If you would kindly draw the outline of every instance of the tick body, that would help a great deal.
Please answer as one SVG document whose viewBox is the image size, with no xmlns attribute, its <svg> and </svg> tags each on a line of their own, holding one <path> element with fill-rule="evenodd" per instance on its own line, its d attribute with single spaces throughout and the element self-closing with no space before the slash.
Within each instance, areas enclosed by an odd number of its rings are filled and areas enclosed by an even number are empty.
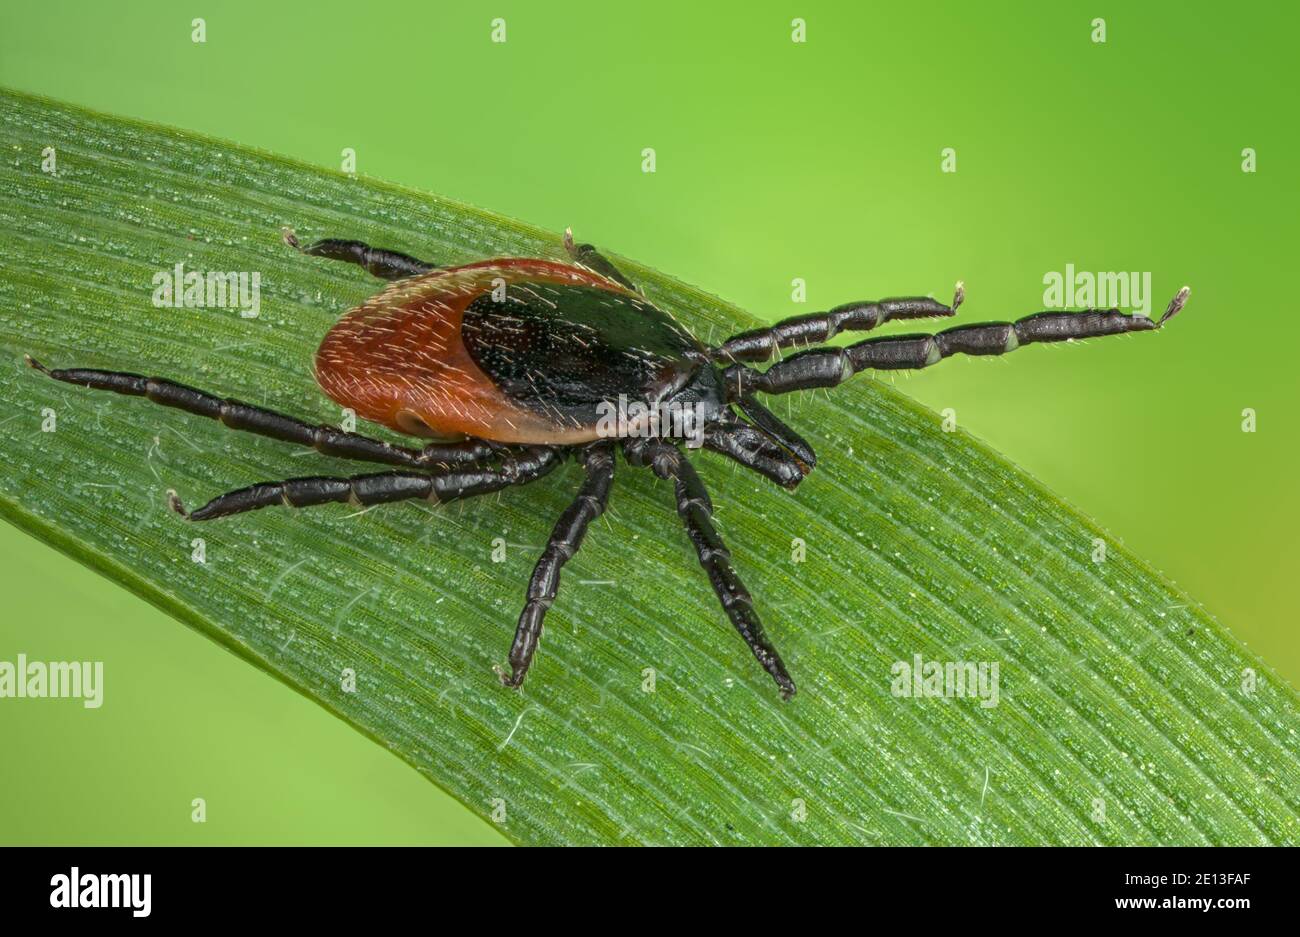
<svg viewBox="0 0 1300 937">
<path fill-rule="evenodd" d="M 718 380 L 717 374 L 699 375 L 710 363 L 707 350 L 674 321 L 628 287 L 579 266 L 533 259 L 500 259 L 443 269 L 400 281 L 344 316 L 326 335 L 316 355 L 316 379 L 326 394 L 362 417 L 406 434 L 445 439 L 469 436 L 506 444 L 576 445 L 599 439 L 599 404 L 622 396 L 638 400 L 669 400 L 696 378 Z"/>
<path fill-rule="evenodd" d="M 425 442 L 419 447 L 397 446 L 364 435 L 306 422 L 171 381 L 125 372 L 33 366 L 56 380 L 148 399 L 210 418 L 238 429 L 317 449 L 324 454 L 387 466 L 386 471 L 261 482 L 217 497 L 191 512 L 169 491 L 171 507 L 191 521 L 207 521 L 275 505 L 301 508 L 330 503 L 371 505 L 410 499 L 444 502 L 495 492 L 541 479 L 570 456 L 585 469 L 579 492 L 556 524 L 531 577 L 501 682 L 518 688 L 531 666 L 547 611 L 556 599 L 561 568 L 577 551 L 591 522 L 606 509 L 617 455 L 671 483 L 679 517 L 728 619 L 787 700 L 796 687 L 763 627 L 712 520 L 713 505 L 674 428 L 693 427 L 692 440 L 792 490 L 817 464 L 812 446 L 764 407 L 757 396 L 835 385 L 861 370 L 923 369 L 952 354 L 1001 355 L 1024 345 L 1157 329 L 1183 308 L 1189 290 L 1181 290 L 1158 321 L 1109 310 L 1039 313 L 1011 322 L 962 325 L 932 334 L 876 337 L 841 347 L 816 347 L 842 331 L 867 331 L 891 320 L 952 316 L 964 297 L 960 283 L 950 305 L 920 296 L 852 303 L 734 336 L 714 347 L 703 344 L 688 328 L 639 294 L 631 282 L 591 245 L 575 245 L 566 231 L 567 263 L 531 258 L 500 258 L 447 268 L 355 241 L 328 239 L 303 247 L 287 229 L 285 243 L 307 255 L 355 263 L 392 284 L 341 318 L 324 337 L 315 357 L 315 376 L 324 393 L 359 416 Z M 607 419 L 628 403 L 690 415 L 687 424 Z M 763 370 L 754 367 L 798 347 Z"/>
</svg>

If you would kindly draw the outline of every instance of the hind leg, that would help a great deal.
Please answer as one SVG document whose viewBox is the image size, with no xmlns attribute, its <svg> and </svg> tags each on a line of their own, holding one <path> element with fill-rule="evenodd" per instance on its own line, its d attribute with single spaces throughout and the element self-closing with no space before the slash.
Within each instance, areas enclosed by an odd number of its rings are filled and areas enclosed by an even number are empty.
<svg viewBox="0 0 1300 937">
<path fill-rule="evenodd" d="M 385 249 L 372 247 L 360 241 L 339 239 L 326 239 L 317 241 L 305 247 L 301 245 L 292 229 L 285 227 L 283 231 L 283 239 L 286 244 L 303 254 L 352 263 L 362 267 L 374 276 L 388 280 L 396 280 L 431 272 L 439 267 L 402 253 Z"/>
<path fill-rule="evenodd" d="M 575 244 L 571 229 L 566 229 L 563 242 L 567 253 L 575 263 L 615 281 L 633 291 L 640 292 L 637 287 L 591 244 Z"/>
</svg>

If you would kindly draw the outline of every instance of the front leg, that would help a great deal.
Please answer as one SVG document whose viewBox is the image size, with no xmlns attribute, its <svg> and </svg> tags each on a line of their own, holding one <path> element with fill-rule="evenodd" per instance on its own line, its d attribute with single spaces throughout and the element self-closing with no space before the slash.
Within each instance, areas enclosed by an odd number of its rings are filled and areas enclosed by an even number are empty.
<svg viewBox="0 0 1300 937">
<path fill-rule="evenodd" d="M 932 335 L 907 335 L 876 338 L 843 347 L 819 348 L 801 352 L 780 361 L 761 373 L 737 363 L 724 371 L 729 391 L 742 396 L 756 391 L 771 394 L 837 386 L 863 370 L 923 369 L 955 354 L 981 356 L 1006 354 L 1028 344 L 1068 341 L 1160 329 L 1184 307 L 1190 292 L 1188 287 L 1181 288 L 1158 321 L 1142 315 L 1127 315 L 1116 309 L 1073 312 L 1042 311 L 1012 322 L 978 323 L 950 328 Z"/>
<path fill-rule="evenodd" d="M 908 297 L 849 303 L 824 312 L 801 315 L 783 320 L 771 326 L 741 333 L 730 338 L 712 350 L 714 359 L 725 364 L 744 361 L 759 362 L 770 360 L 782 349 L 823 343 L 843 331 L 869 331 L 889 321 L 921 318 L 948 317 L 955 314 L 965 295 L 963 283 L 958 282 L 950 306 L 925 297 Z"/>
</svg>

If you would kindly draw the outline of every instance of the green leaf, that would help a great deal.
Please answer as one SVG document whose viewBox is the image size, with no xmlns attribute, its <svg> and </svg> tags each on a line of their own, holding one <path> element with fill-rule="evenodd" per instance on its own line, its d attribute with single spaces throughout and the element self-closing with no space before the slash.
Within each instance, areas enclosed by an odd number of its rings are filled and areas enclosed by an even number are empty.
<svg viewBox="0 0 1300 937">
<path fill-rule="evenodd" d="M 449 264 L 494 255 L 563 256 L 558 235 L 417 192 L 328 172 L 185 134 L 6 94 L 0 95 L 0 268 L 1 514 L 244 656 L 374 738 L 485 817 L 504 802 L 503 832 L 520 843 L 1293 843 L 1300 839 L 1299 709 L 1296 694 L 1184 595 L 1005 460 L 866 375 L 831 394 L 789 400 L 791 418 L 823 455 L 817 471 L 792 495 L 707 453 L 695 459 L 716 500 L 720 527 L 802 691 L 786 705 L 723 618 L 674 514 L 669 488 L 620 463 L 610 510 L 569 567 L 525 692 L 503 690 L 491 668 L 504 658 L 535 555 L 580 480 L 574 464 L 527 488 L 440 509 L 413 504 L 264 511 L 197 526 L 165 509 L 168 487 L 194 502 L 258 480 L 357 471 L 354 466 L 147 403 L 55 383 L 22 365 L 27 352 L 54 366 L 97 366 L 153 373 L 327 423 L 341 418 L 311 380 L 312 351 L 331 321 L 380 287 L 357 268 L 295 255 L 279 242 L 282 224 L 307 237 L 350 236 Z M 261 313 L 248 319 L 229 309 L 157 309 L 151 302 L 153 276 L 182 262 L 186 269 L 259 272 Z M 998 664 L 997 706 L 971 698 L 905 698 L 890 693 L 893 665 L 922 660 Z M 619 261 L 650 297 L 709 338 L 755 324 L 737 309 L 633 263 Z M 45 147 L 56 150 L 56 173 L 41 170 Z M 491 562 L 494 539 L 506 541 L 506 562 Z M 205 540 L 206 563 L 193 562 L 193 538 Z M 341 689 L 344 668 L 356 671 L 356 692 Z M 42 432 L 43 409 L 55 411 L 56 432 Z M 794 562 L 793 539 L 806 543 L 806 562 Z"/>
</svg>

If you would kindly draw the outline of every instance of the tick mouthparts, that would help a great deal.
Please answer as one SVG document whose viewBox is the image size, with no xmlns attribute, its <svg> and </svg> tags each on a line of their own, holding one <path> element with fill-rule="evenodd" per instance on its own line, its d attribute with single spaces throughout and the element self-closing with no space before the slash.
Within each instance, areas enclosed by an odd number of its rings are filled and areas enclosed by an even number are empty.
<svg viewBox="0 0 1300 937">
<path fill-rule="evenodd" d="M 189 514 L 184 507 L 182 502 L 175 490 L 169 489 L 166 493 L 167 504 L 170 509 L 184 518 L 189 520 Z"/>
</svg>

